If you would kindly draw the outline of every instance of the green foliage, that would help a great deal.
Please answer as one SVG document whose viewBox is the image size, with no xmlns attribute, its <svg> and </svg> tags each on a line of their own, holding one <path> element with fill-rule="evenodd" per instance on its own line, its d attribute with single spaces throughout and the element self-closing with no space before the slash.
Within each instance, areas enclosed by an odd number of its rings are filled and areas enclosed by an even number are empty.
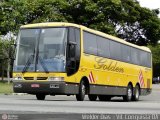
<svg viewBox="0 0 160 120">
<path fill-rule="evenodd" d="M 14 48 L 12 46 L 14 42 L 13 40 L 9 41 L 10 40 L 1 40 L 0 38 L 0 59 L 4 60 L 3 59 L 5 60 L 6 59 L 12 58 L 11 57 L 13 54 Z"/>
<path fill-rule="evenodd" d="M 4 76 L 3 77 L 7 75 L 3 72 L 5 71 L 6 73 L 8 65 L 7 62 L 8 60 L 12 61 L 10 64 L 13 65 L 13 60 L 12 58 L 14 57 L 14 50 L 15 52 L 14 48 L 15 49 L 13 45 L 14 40 L 13 42 L 13 40 L 9 41 L 10 40 L 4 40 L 0 39 L 0 76 Z"/>
<path fill-rule="evenodd" d="M 16 32 L 18 31 L 19 27 L 23 24 L 42 22 L 57 21 L 71 22 L 84 25 L 91 28 L 99 30 L 103 32 L 117 36 L 127 40 L 128 41 L 140 45 L 146 45 L 149 43 L 156 44 L 160 37 L 160 20 L 156 15 L 160 12 L 156 9 L 152 11 L 146 8 L 140 7 L 139 3 L 135 0 L 3 0 L 0 4 L 0 33 L 4 35 L 9 31 Z"/>
<path fill-rule="evenodd" d="M 160 69 L 160 56 L 159 58 L 160 52 L 160 44 L 156 45 L 152 46 L 154 45 L 149 45 L 147 46 L 151 49 L 152 53 L 153 69 L 153 76 L 155 77 L 160 76 L 160 71 L 159 73 Z"/>
<path fill-rule="evenodd" d="M 156 15 L 160 12 L 157 10 L 150 10 L 146 8 L 140 7 L 139 3 L 135 0 L 9 0 L 1 2 L 0 7 L 0 24 L 1 28 L 0 31 L 2 35 L 10 31 L 16 32 L 21 25 L 24 24 L 42 22 L 53 22 L 58 21 L 67 22 L 71 22 L 84 25 L 91 28 L 125 39 L 130 42 L 140 45 L 146 45 L 150 43 L 155 45 L 160 38 L 160 20 Z"/>
<path fill-rule="evenodd" d="M 58 2 L 55 0 L 11 0 L 7 2 L 2 2 L 0 5 L 1 14 L 0 15 L 2 14 L 2 21 L 0 21 L 0 25 L 2 29 L 1 30 L 1 34 L 5 35 L 8 31 L 17 32 L 20 26 L 24 24 L 31 23 L 43 22 L 56 21 L 66 21 L 65 18 L 64 18 L 56 7 L 57 4 L 58 6 Z"/>
</svg>

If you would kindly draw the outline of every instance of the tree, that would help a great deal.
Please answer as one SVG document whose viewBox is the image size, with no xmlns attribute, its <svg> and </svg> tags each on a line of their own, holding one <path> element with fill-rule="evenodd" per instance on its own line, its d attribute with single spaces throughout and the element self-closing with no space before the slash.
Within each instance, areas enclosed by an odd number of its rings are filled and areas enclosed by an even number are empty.
<svg viewBox="0 0 160 120">
<path fill-rule="evenodd" d="M 158 12 L 154 10 L 152 11 L 146 8 L 140 7 L 139 3 L 137 1 L 129 0 L 121 0 L 121 9 L 117 10 L 115 13 L 115 18 L 111 21 L 117 26 L 119 26 L 119 30 L 118 28 L 117 31 L 118 36 L 132 43 L 139 45 L 145 45 L 145 46 L 149 43 L 156 44 L 160 37 L 160 33 L 159 35 L 160 29 L 160 19 L 158 19 L 157 14 L 158 16 Z"/>
<path fill-rule="evenodd" d="M 1 33 L 6 33 L 10 30 L 11 31 L 17 31 L 20 25 L 24 24 L 42 22 L 47 22 L 51 21 L 54 22 L 56 21 L 71 22 L 84 25 L 91 28 L 122 38 L 132 43 L 140 45 L 146 45 L 149 43 L 156 44 L 160 37 L 160 20 L 156 15 L 160 12 L 157 10 L 150 10 L 146 8 L 141 7 L 136 0 L 9 0 L 5 0 L 0 6 L 1 11 L 0 16 L 3 16 L 0 22 L 0 26 L 2 26 Z"/>
<path fill-rule="evenodd" d="M 67 21 L 71 21 L 75 23 L 82 24 L 88 27 L 99 30 L 106 33 L 122 38 L 132 43 L 140 45 L 146 45 L 149 43 L 156 44 L 157 42 L 160 38 L 160 20 L 157 16 L 158 12 L 158 10 L 152 10 L 152 11 L 146 8 L 140 7 L 139 3 L 135 0 L 87 0 L 79 1 L 71 0 L 67 0 L 67 2 L 66 6 L 59 10 L 65 16 L 66 16 Z"/>
<path fill-rule="evenodd" d="M 56 0 L 7 0 L 9 1 L 2 2 L 0 5 L 0 15 L 2 16 L 2 20 L 0 21 L 0 25 L 2 29 L 0 31 L 3 35 L 7 33 L 8 31 L 17 32 L 20 26 L 24 24 L 34 23 L 41 22 L 58 21 L 66 21 L 64 17 L 59 12 L 59 10 L 55 7 L 57 3 Z"/>
<path fill-rule="evenodd" d="M 107 17 L 105 13 L 108 11 L 106 9 L 111 9 L 112 1 L 113 0 L 82 0 L 78 1 L 72 0 L 67 0 L 66 5 L 66 6 L 61 9 L 60 8 L 60 12 L 64 15 L 62 16 L 66 16 L 67 21 L 75 23 L 84 25 L 90 28 L 96 29 L 109 34 L 116 35 L 116 33 L 114 25 L 109 22 L 108 15 Z M 106 11 L 102 11 L 105 9 Z M 62 6 L 58 7 L 61 8 L 61 7 Z"/>
<path fill-rule="evenodd" d="M 11 66 L 13 62 L 11 61 L 14 59 L 12 59 L 14 55 L 14 47 L 12 46 L 14 42 L 12 38 L 10 39 L 2 39 L 4 40 L 0 39 L 0 62 L 2 63 L 1 67 L 2 75 L 2 79 L 3 81 L 4 74 L 4 70 L 5 70 L 7 71 L 8 83 L 10 82 L 10 76 L 11 68 L 12 68 Z"/>
<path fill-rule="evenodd" d="M 160 76 L 160 71 L 159 73 L 160 69 L 160 57 L 159 59 L 160 51 L 160 44 L 156 45 L 152 46 L 154 45 L 149 45 L 147 46 L 151 49 L 152 53 L 152 57 L 153 59 L 152 58 L 153 64 L 153 76 L 156 77 Z"/>
<path fill-rule="evenodd" d="M 4 75 L 4 62 L 3 53 L 2 50 L 3 52 L 2 46 L 3 48 L 3 43 L 1 39 L 0 40 L 0 71 L 2 79 L 3 81 Z"/>
</svg>

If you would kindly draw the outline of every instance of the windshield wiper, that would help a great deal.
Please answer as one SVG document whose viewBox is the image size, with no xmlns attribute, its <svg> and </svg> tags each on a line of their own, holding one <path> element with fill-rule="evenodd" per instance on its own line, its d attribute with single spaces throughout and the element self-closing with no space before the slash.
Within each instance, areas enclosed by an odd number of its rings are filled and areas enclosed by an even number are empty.
<svg viewBox="0 0 160 120">
<path fill-rule="evenodd" d="M 31 63 L 31 61 L 33 61 L 34 54 L 33 56 L 32 54 L 29 58 L 22 71 L 22 73 L 25 73 L 29 67 Z M 46 73 L 50 73 L 49 72 L 41 57 L 40 56 L 38 57 L 43 68 Z"/>
<path fill-rule="evenodd" d="M 43 60 L 40 56 L 38 57 L 43 68 L 46 73 L 50 73 L 49 72 L 44 62 L 43 61 Z"/>
<path fill-rule="evenodd" d="M 33 62 L 34 55 L 30 55 L 29 60 L 28 58 L 27 62 L 24 67 L 22 71 L 22 73 L 25 73 L 29 67 L 31 63 L 32 60 Z"/>
</svg>

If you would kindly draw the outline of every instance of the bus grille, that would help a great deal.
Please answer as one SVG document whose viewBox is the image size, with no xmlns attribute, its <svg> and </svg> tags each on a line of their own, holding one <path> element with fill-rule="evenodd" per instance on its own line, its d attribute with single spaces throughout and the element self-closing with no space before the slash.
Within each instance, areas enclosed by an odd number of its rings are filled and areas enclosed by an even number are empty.
<svg viewBox="0 0 160 120">
<path fill-rule="evenodd" d="M 37 80 L 45 80 L 49 77 L 37 77 Z"/>
<path fill-rule="evenodd" d="M 34 77 L 24 77 L 25 80 L 34 80 Z"/>
<path fill-rule="evenodd" d="M 25 80 L 47 80 L 48 77 L 24 77 Z"/>
</svg>

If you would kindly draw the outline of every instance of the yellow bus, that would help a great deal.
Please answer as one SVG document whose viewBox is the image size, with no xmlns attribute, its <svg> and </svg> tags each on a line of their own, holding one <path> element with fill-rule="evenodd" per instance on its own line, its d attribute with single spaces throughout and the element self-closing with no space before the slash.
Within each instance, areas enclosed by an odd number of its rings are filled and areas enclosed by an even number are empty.
<svg viewBox="0 0 160 120">
<path fill-rule="evenodd" d="M 30 24 L 21 26 L 19 34 L 17 40 L 16 59 L 15 60 L 13 73 L 14 81 L 13 88 L 15 93 L 26 93 L 36 95 L 37 100 L 44 100 L 46 95 L 75 95 L 78 101 L 83 101 L 86 95 L 88 95 L 89 100 L 93 101 L 97 100 L 97 98 L 101 101 L 106 101 L 110 100 L 113 96 L 123 97 L 124 101 L 129 101 L 133 100 L 138 101 L 140 95 L 147 95 L 151 93 L 152 87 L 152 61 L 151 52 L 148 47 L 143 47 L 132 44 L 125 41 L 116 37 L 94 30 L 88 28 L 80 25 L 70 23 L 54 22 L 49 23 L 44 23 Z"/>
</svg>

